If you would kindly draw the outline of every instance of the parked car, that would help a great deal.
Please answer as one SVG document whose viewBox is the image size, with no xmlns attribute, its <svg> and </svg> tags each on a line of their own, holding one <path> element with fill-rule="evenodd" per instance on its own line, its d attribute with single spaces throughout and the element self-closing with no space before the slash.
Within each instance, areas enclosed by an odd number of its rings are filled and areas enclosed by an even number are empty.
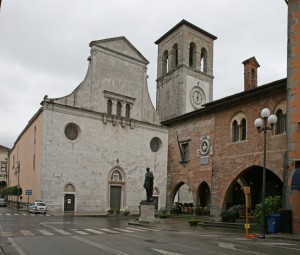
<svg viewBox="0 0 300 255">
<path fill-rule="evenodd" d="M 28 205 L 28 212 L 31 213 L 31 212 L 34 213 L 42 213 L 46 214 L 47 210 L 47 207 L 45 203 L 43 202 L 35 202 L 33 203 Z"/>
<path fill-rule="evenodd" d="M 1 206 L 5 207 L 6 205 L 6 200 L 4 196 L 0 196 L 0 206 Z"/>
</svg>

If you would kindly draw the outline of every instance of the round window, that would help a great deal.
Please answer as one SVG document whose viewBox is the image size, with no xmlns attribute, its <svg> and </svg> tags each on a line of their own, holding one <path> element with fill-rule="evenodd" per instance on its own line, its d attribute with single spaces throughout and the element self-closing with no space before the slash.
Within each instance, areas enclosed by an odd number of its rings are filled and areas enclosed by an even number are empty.
<svg viewBox="0 0 300 255">
<path fill-rule="evenodd" d="M 157 152 L 159 149 L 161 145 L 161 140 L 159 138 L 155 137 L 151 139 L 150 143 L 150 147 L 152 152 Z"/>
<path fill-rule="evenodd" d="M 72 123 L 68 123 L 65 128 L 65 135 L 69 140 L 73 141 L 77 139 L 79 135 L 79 128 L 76 124 Z"/>
</svg>

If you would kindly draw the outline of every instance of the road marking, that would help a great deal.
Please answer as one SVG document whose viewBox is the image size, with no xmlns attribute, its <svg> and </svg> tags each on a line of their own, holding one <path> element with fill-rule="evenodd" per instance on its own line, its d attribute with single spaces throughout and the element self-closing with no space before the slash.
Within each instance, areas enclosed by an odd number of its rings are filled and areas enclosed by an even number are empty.
<svg viewBox="0 0 300 255">
<path fill-rule="evenodd" d="M 63 235 L 70 235 L 72 234 L 61 229 L 52 228 L 55 230 L 55 231 Z"/>
<path fill-rule="evenodd" d="M 143 232 L 148 231 L 144 229 L 134 228 L 127 228 L 125 229 L 133 230 L 139 232 Z"/>
<path fill-rule="evenodd" d="M 77 230 L 75 231 L 73 232 L 75 232 L 82 235 L 87 235 L 89 234 L 83 231 Z"/>
<path fill-rule="evenodd" d="M 46 230 L 37 230 L 40 232 L 44 235 L 49 236 L 54 235 L 54 234 Z"/>
<path fill-rule="evenodd" d="M 104 234 L 104 233 L 94 229 L 84 229 L 87 231 L 97 234 Z"/>
<path fill-rule="evenodd" d="M 106 246 L 102 245 L 98 243 L 93 242 L 89 240 L 79 237 L 75 236 L 73 236 L 73 238 L 86 243 L 88 244 L 96 247 L 107 251 L 113 253 L 111 254 L 120 255 L 129 255 L 129 254 L 122 252 Z"/>
<path fill-rule="evenodd" d="M 6 213 L 7 217 L 8 216 L 12 215 L 10 213 Z"/>
<path fill-rule="evenodd" d="M 34 234 L 29 230 L 20 230 L 21 233 L 25 236 L 34 236 Z"/>
<path fill-rule="evenodd" d="M 183 255 L 185 254 L 179 253 L 177 253 L 169 251 L 161 250 L 152 248 L 152 250 L 153 250 L 161 254 L 168 255 Z"/>
<path fill-rule="evenodd" d="M 135 231 L 125 229 L 117 228 L 112 228 L 115 230 L 127 233 L 132 233 Z"/>
<path fill-rule="evenodd" d="M 116 233 L 114 234 L 120 233 L 120 232 L 109 229 L 104 228 L 100 228 L 100 230 L 105 231 L 103 232 Z"/>
<path fill-rule="evenodd" d="M 21 255 L 27 255 L 13 240 L 12 238 L 8 238 L 9 241 L 13 246 L 19 253 Z"/>
<path fill-rule="evenodd" d="M 159 229 L 155 229 L 149 228 L 137 227 L 137 229 L 139 229 L 149 231 L 154 231 L 159 232 L 163 230 Z"/>
</svg>

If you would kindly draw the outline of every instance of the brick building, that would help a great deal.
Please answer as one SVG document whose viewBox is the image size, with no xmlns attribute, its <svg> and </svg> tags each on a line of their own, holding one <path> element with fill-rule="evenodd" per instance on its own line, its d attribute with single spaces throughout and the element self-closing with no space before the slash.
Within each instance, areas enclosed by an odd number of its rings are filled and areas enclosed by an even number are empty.
<svg viewBox="0 0 300 255">
<path fill-rule="evenodd" d="M 157 84 L 157 109 L 161 116 L 162 124 L 167 126 L 169 130 L 167 207 L 171 208 L 175 201 L 183 203 L 193 203 L 193 207 L 209 210 L 211 215 L 218 218 L 222 209 L 226 209 L 232 206 L 245 204 L 243 186 L 250 186 L 251 190 L 250 206 L 253 210 L 256 203 L 261 202 L 263 154 L 263 136 L 259 134 L 253 124 L 263 108 L 268 108 L 277 115 L 278 121 L 273 131 L 267 134 L 267 159 L 266 166 L 267 170 L 266 195 L 282 195 L 286 146 L 285 118 L 286 112 L 286 79 L 279 80 L 257 87 L 257 71 L 259 64 L 254 57 L 248 59 L 243 62 L 244 68 L 244 91 L 216 101 L 212 101 L 213 75 L 213 43 L 216 37 L 184 20 L 157 40 L 159 57 Z M 166 68 L 166 59 L 170 59 Z"/>
<path fill-rule="evenodd" d="M 287 188 L 285 194 L 287 198 L 285 200 L 286 202 L 285 207 L 291 209 L 293 213 L 293 230 L 296 232 L 300 232 L 300 63 L 300 0 L 288 0 L 288 55 L 287 68 L 288 72 L 287 85 L 287 121 L 288 125 L 287 136 L 288 165 L 286 174 L 287 178 L 286 185 Z M 292 187 L 292 190 L 289 188 Z"/>
</svg>

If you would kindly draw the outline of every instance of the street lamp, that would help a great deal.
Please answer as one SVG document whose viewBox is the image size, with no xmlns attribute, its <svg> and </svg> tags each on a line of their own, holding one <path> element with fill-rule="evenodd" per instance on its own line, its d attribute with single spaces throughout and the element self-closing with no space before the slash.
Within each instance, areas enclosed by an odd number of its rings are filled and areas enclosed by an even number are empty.
<svg viewBox="0 0 300 255">
<path fill-rule="evenodd" d="M 263 163 L 263 167 L 262 188 L 262 203 L 261 224 L 261 231 L 260 238 L 265 238 L 265 192 L 266 172 L 266 136 L 267 130 L 272 130 L 274 126 L 274 125 L 277 121 L 277 116 L 273 114 L 271 115 L 270 116 L 270 111 L 268 108 L 264 108 L 261 112 L 261 117 L 263 118 L 257 118 L 254 123 L 254 125 L 257 129 L 259 133 L 263 132 L 264 134 L 264 146 Z"/>
</svg>

